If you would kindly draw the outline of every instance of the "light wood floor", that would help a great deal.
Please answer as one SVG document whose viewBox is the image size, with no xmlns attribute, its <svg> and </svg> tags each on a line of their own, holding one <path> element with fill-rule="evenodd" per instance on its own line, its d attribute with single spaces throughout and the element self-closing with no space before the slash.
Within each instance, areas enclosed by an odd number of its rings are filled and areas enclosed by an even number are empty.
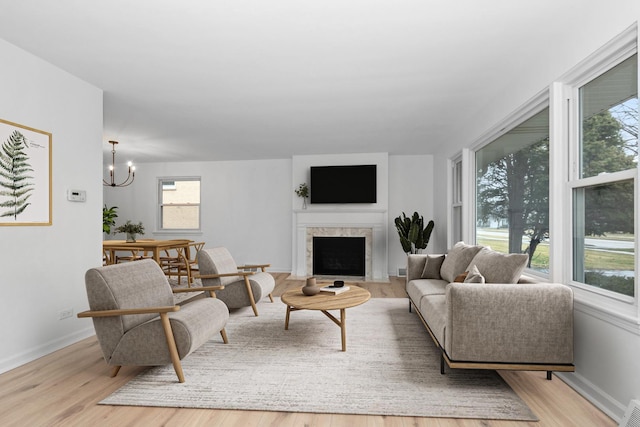
<svg viewBox="0 0 640 427">
<path fill-rule="evenodd" d="M 442 427 L 467 426 L 499 427 L 514 426 L 520 427 L 573 426 L 617 426 L 614 422 L 557 378 L 547 382 L 544 372 L 501 372 L 502 376 L 540 418 L 539 423 L 430 418 L 336 415 L 300 413 L 133 407 L 115 407 L 96 404 L 145 368 L 123 367 L 116 378 L 109 378 L 109 370 L 103 360 L 96 338 L 89 338 L 4 374 L 0 375 L 0 426 L 236 426 L 240 427 L 253 426 L 342 426 L 365 427 L 386 426 L 403 427 L 438 426 Z M 393 278 L 386 284 L 359 282 L 377 298 L 405 297 L 403 279 Z M 288 274 L 274 274 L 277 284 L 274 295 L 278 296 L 288 289 L 302 285 L 301 281 L 288 280 Z"/>
</svg>

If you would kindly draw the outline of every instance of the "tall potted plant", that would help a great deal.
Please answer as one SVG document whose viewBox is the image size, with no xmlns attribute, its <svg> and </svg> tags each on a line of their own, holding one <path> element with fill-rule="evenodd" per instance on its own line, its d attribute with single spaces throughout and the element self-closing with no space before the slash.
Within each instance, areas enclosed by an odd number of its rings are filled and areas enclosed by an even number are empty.
<svg viewBox="0 0 640 427">
<path fill-rule="evenodd" d="M 401 216 L 395 218 L 395 223 L 399 236 L 402 247 L 405 253 L 409 253 L 414 254 L 419 253 L 428 246 L 431 234 L 434 227 L 434 221 L 430 220 L 425 227 L 423 217 L 416 212 L 414 212 L 411 218 L 406 217 L 404 211 Z"/>
<path fill-rule="evenodd" d="M 119 207 L 115 206 L 108 208 L 105 203 L 103 210 L 103 232 L 109 234 L 111 233 L 111 227 L 115 225 L 115 220 L 118 216 L 116 211 Z"/>
</svg>

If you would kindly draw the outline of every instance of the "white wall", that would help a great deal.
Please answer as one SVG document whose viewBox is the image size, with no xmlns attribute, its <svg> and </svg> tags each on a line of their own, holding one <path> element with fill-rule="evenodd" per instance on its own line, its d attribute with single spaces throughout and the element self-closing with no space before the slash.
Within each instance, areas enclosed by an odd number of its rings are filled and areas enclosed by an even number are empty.
<svg viewBox="0 0 640 427">
<path fill-rule="evenodd" d="M 76 318 L 75 313 L 88 308 L 84 286 L 84 273 L 88 268 L 101 263 L 101 226 L 100 209 L 102 202 L 101 183 L 102 91 L 1 40 L 0 55 L 2 62 L 0 69 L 0 118 L 23 125 L 52 133 L 52 226 L 0 226 L 0 254 L 3 309 L 0 314 L 0 372 L 6 371 L 93 334 L 93 326 L 89 320 Z M 70 188 L 87 190 L 87 200 L 84 204 L 66 201 L 66 192 Z M 59 321 L 59 311 L 73 308 L 73 317 Z"/>
<path fill-rule="evenodd" d="M 432 179 L 433 185 L 429 187 L 433 195 L 431 203 L 433 207 L 433 217 L 439 219 L 434 228 L 428 250 L 429 253 L 446 253 L 449 248 L 447 231 L 448 233 L 449 211 L 449 204 L 452 199 L 451 188 L 448 183 L 452 175 L 447 159 L 440 157 L 433 157 L 433 174 Z"/>
<path fill-rule="evenodd" d="M 195 235 L 181 233 L 177 235 L 207 242 L 207 246 L 220 245 L 228 246 L 239 262 L 271 262 L 273 271 L 290 272 L 292 268 L 292 210 L 300 209 L 301 201 L 293 191 L 302 182 L 308 182 L 308 170 L 310 165 L 373 163 L 379 164 L 379 202 L 371 209 L 388 209 L 389 275 L 397 275 L 397 267 L 406 264 L 405 255 L 400 246 L 392 220 L 402 212 L 419 211 L 427 219 L 432 219 L 444 229 L 445 218 L 435 217 L 432 187 L 434 165 L 432 156 L 388 156 L 384 152 L 364 155 L 294 156 L 294 159 L 250 161 L 138 164 L 135 183 L 124 188 L 104 187 L 104 203 L 110 206 L 118 206 L 117 226 L 129 219 L 134 222 L 142 221 L 147 231 L 146 237 L 169 238 L 166 234 L 157 233 L 157 178 L 171 176 L 200 176 L 202 181 L 202 233 Z M 445 247 L 434 239 L 426 251 L 444 251 Z M 108 238 L 125 238 L 121 233 Z"/>
<path fill-rule="evenodd" d="M 205 247 L 224 246 L 229 249 L 237 263 L 271 263 L 270 271 L 291 272 L 291 212 L 292 208 L 291 187 L 291 160 L 279 160 L 201 162 L 136 164 L 136 179 L 130 187 L 118 188 L 104 187 L 104 199 L 107 206 L 118 206 L 116 224 L 120 225 L 129 219 L 133 222 L 142 221 L 145 226 L 145 237 L 157 239 L 183 237 L 207 242 Z M 179 232 L 173 234 L 159 233 L 157 224 L 158 177 L 189 177 L 201 177 L 201 234 L 190 234 Z M 109 238 L 125 238 L 122 233 Z"/>
<path fill-rule="evenodd" d="M 397 275 L 398 268 L 406 268 L 406 255 L 401 246 L 394 222 L 396 217 L 401 216 L 403 212 L 410 217 L 415 211 L 423 216 L 425 221 L 434 220 L 434 230 L 428 246 L 424 253 L 432 253 L 440 251 L 435 238 L 439 230 L 446 230 L 446 224 L 443 217 L 436 218 L 435 209 L 436 209 L 433 190 L 435 173 L 434 168 L 434 158 L 430 155 L 416 155 L 414 156 L 390 156 L 389 163 L 389 269 L 389 275 Z M 446 199 L 437 202 L 446 205 Z"/>
</svg>

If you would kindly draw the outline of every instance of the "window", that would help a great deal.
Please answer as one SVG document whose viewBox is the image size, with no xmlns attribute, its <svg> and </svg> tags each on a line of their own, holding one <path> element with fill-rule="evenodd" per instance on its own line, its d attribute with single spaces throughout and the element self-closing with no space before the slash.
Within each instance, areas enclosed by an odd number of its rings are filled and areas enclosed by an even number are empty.
<svg viewBox="0 0 640 427">
<path fill-rule="evenodd" d="M 638 132 L 637 53 L 577 89 L 579 130 L 572 178 L 571 182 L 573 223 L 572 232 L 573 269 L 572 274 L 573 281 L 602 291 L 618 298 L 632 300 L 635 296 L 635 197 L 636 173 L 638 158 Z"/>
<path fill-rule="evenodd" d="M 528 267 L 547 275 L 549 267 L 549 107 L 542 110 L 483 147 L 476 151 L 476 242 L 503 253 L 527 253 L 529 257 Z"/>
<path fill-rule="evenodd" d="M 200 228 L 200 178 L 161 178 L 159 181 L 159 207 L 160 229 L 165 230 L 170 230 L 175 229 L 179 230 Z"/>
<path fill-rule="evenodd" d="M 452 225 L 451 230 L 453 237 L 453 243 L 463 240 L 462 231 L 462 211 L 463 207 L 462 192 L 463 185 L 462 162 L 462 158 L 458 158 L 453 161 L 452 174 L 452 210 L 451 214 Z"/>
</svg>

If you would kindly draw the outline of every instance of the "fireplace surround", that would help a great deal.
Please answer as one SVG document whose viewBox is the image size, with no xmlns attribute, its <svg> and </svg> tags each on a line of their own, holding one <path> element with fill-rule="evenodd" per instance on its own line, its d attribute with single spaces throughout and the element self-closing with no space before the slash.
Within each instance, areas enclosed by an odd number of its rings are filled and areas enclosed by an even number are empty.
<svg viewBox="0 0 640 427">
<path fill-rule="evenodd" d="M 388 261 L 387 252 L 387 215 L 386 210 L 364 210 L 356 209 L 322 210 L 303 209 L 294 211 L 294 227 L 292 251 L 293 267 L 292 275 L 298 277 L 309 277 L 313 274 L 313 237 L 365 237 L 365 273 L 362 280 L 388 281 L 387 265 Z"/>
</svg>

